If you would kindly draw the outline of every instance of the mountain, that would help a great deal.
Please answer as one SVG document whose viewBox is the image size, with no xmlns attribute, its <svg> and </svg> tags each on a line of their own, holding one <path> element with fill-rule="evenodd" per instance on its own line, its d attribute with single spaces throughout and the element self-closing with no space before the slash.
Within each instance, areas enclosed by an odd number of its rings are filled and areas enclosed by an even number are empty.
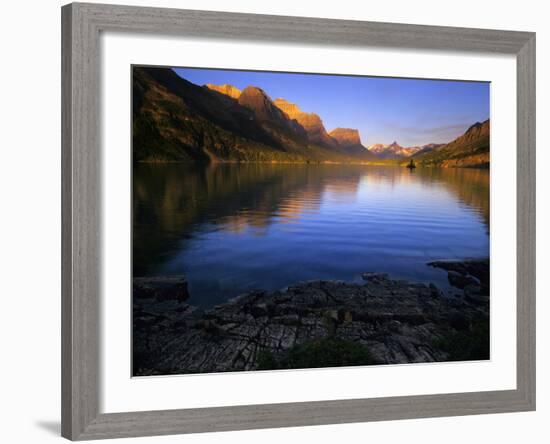
<svg viewBox="0 0 550 444">
<path fill-rule="evenodd" d="M 261 88 L 249 86 L 237 95 L 237 89 L 228 85 L 218 87 L 196 85 L 178 76 L 173 70 L 165 68 L 133 67 L 133 157 L 135 161 L 192 161 L 206 162 L 213 161 L 295 162 L 352 162 L 358 159 L 341 151 L 312 142 L 308 138 L 306 130 L 297 122 L 276 106 Z"/>
<path fill-rule="evenodd" d="M 357 129 L 345 128 L 336 128 L 329 133 L 330 137 L 338 142 L 340 149 L 349 154 L 355 156 L 360 157 L 366 160 L 375 160 L 376 156 L 363 146 L 361 142 L 359 133 Z"/>
<path fill-rule="evenodd" d="M 444 145 L 430 144 L 417 147 L 402 147 L 396 141 L 389 145 L 376 144 L 366 148 L 362 145 L 358 131 L 350 128 L 337 128 L 328 134 L 318 114 L 303 112 L 297 105 L 280 98 L 273 101 L 264 90 L 256 86 L 248 86 L 242 91 L 231 85 L 196 85 L 178 76 L 173 70 L 166 68 L 134 67 L 132 89 L 133 160 L 137 162 L 165 162 L 169 161 L 204 162 L 220 161 L 243 162 L 332 162 L 340 163 L 361 162 L 384 162 L 398 164 L 413 156 L 421 165 L 451 167 L 487 167 L 489 163 L 489 120 L 472 125 L 462 136 Z"/>
<path fill-rule="evenodd" d="M 485 122 L 478 122 L 468 128 L 465 133 L 449 143 L 438 147 L 427 153 L 414 156 L 418 163 L 427 166 L 458 167 L 488 167 L 490 162 L 490 122 L 488 118 Z"/>
<path fill-rule="evenodd" d="M 316 143 L 335 148 L 339 145 L 334 139 L 330 137 L 325 128 L 321 118 L 317 114 L 304 112 L 297 105 L 282 98 L 277 98 L 274 103 L 280 110 L 287 114 L 289 118 L 297 121 L 305 130 L 310 141 Z"/>
</svg>

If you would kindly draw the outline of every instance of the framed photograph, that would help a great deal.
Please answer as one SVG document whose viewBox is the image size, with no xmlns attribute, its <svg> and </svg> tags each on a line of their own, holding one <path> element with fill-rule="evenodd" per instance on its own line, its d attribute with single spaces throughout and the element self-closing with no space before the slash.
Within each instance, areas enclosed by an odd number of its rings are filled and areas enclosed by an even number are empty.
<svg viewBox="0 0 550 444">
<path fill-rule="evenodd" d="M 63 261 L 62 328 L 62 435 L 76 440 L 535 410 L 535 33 L 76 3 L 62 7 L 63 97 L 62 135 Z"/>
</svg>

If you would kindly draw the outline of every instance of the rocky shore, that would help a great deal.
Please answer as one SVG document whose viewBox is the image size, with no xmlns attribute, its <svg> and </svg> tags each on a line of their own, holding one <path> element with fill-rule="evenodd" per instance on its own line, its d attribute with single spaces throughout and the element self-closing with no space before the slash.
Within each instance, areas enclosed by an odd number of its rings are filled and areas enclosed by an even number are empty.
<svg viewBox="0 0 550 444">
<path fill-rule="evenodd" d="M 440 261 L 427 264 L 447 271 L 450 284 L 456 289 L 456 296 L 446 296 L 434 285 L 392 279 L 386 274 L 364 272 L 362 284 L 337 281 L 318 281 L 304 282 L 276 291 L 251 291 L 206 311 L 202 311 L 188 304 L 187 284 L 183 276 L 133 279 L 133 372 L 135 376 L 165 374 L 220 372 L 266 369 L 409 363 L 489 359 L 489 260 L 472 261 Z"/>
</svg>

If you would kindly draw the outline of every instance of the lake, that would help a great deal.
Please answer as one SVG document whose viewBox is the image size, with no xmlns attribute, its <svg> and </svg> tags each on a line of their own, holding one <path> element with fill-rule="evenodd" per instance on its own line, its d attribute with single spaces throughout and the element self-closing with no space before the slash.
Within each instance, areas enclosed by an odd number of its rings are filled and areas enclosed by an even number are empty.
<svg viewBox="0 0 550 444">
<path fill-rule="evenodd" d="M 246 164 L 213 164 L 205 166 L 171 163 L 167 164 L 135 164 L 133 176 L 133 276 L 185 275 L 189 281 L 190 305 L 209 308 L 241 293 L 254 289 L 274 290 L 302 281 L 320 279 L 360 281 L 361 273 L 369 271 L 389 273 L 392 278 L 434 283 L 451 295 L 446 272 L 426 265 L 428 261 L 446 259 L 485 258 L 489 256 L 489 171 L 480 169 L 421 168 L 411 171 L 403 167 L 350 165 Z"/>
</svg>

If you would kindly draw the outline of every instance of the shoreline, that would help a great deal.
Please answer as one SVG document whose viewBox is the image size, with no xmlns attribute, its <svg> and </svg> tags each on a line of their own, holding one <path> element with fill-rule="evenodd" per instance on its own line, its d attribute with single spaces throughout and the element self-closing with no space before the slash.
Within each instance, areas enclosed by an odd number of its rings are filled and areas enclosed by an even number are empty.
<svg viewBox="0 0 550 444">
<path fill-rule="evenodd" d="M 133 284 L 133 340 L 134 376 L 323 367 L 489 359 L 489 259 L 457 261 L 437 261 L 426 264 L 447 271 L 449 283 L 458 291 L 457 296 L 447 297 L 434 285 L 391 279 L 388 274 L 369 272 L 362 273 L 363 283 L 323 280 L 298 283 L 283 289 L 269 292 L 262 290 L 250 291 L 208 310 L 201 310 L 186 303 L 189 296 L 185 276 L 146 278 L 135 278 Z"/>
</svg>

